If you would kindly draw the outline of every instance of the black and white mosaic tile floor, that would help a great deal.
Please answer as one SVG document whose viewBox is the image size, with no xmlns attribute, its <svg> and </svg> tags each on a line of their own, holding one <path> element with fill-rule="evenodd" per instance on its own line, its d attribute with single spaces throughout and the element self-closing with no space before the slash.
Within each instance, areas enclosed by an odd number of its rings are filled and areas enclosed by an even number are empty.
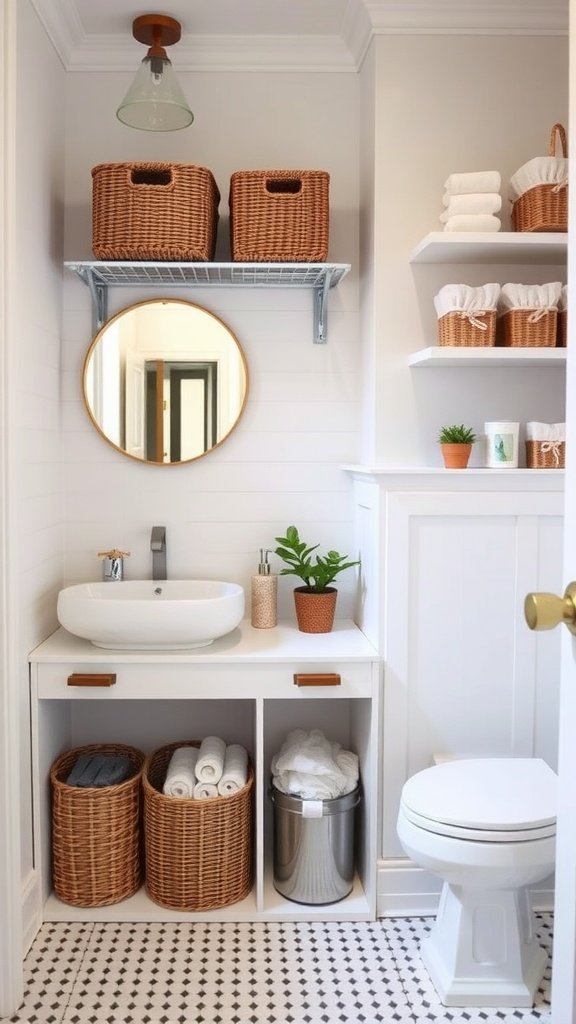
<svg viewBox="0 0 576 1024">
<path fill-rule="evenodd" d="M 401 1022 L 465 1024 L 550 1024 L 550 970 L 549 966 L 534 1009 L 448 1009 L 441 1005 L 418 956 L 418 944 L 432 924 L 432 918 L 384 919 L 373 923 L 326 923 L 68 924 L 44 924 L 25 962 L 25 1002 L 11 1021 L 32 1024 L 373 1024 Z M 542 914 L 537 917 L 539 941 L 551 952 L 552 915 Z"/>
</svg>

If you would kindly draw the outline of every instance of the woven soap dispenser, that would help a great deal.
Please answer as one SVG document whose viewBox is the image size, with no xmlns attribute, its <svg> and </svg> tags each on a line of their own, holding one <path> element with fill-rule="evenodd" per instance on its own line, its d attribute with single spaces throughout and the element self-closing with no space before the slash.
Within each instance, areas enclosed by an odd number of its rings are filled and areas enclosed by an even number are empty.
<svg viewBox="0 0 576 1024">
<path fill-rule="evenodd" d="M 278 576 L 270 572 L 270 565 L 268 561 L 269 550 L 260 549 L 260 562 L 258 568 L 258 574 L 251 576 L 251 625 L 256 628 L 271 628 L 277 625 L 277 588 Z"/>
</svg>

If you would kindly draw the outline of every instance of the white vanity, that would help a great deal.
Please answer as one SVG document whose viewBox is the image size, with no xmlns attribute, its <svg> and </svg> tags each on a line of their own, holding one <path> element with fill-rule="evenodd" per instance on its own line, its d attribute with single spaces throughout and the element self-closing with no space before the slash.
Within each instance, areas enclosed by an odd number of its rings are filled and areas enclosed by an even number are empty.
<svg viewBox="0 0 576 1024">
<path fill-rule="evenodd" d="M 248 621 L 207 647 L 175 652 L 108 651 L 94 646 L 59 629 L 30 654 L 35 861 L 41 885 L 42 918 L 47 921 L 278 920 L 370 920 L 376 917 L 376 871 L 379 793 L 379 705 L 382 665 L 375 649 L 353 622 L 340 620 L 328 634 L 304 634 L 286 622 L 272 629 L 254 629 Z M 243 902 L 203 914 L 167 910 L 151 902 L 143 888 L 127 901 L 107 907 L 84 909 L 63 904 L 51 891 L 49 770 L 59 753 L 88 743 L 111 742 L 131 744 L 147 753 L 170 742 L 199 739 L 215 733 L 229 742 L 239 742 L 249 750 L 255 766 L 254 880 L 251 893 Z M 359 754 L 363 796 L 357 819 L 357 873 L 351 894 L 339 903 L 321 906 L 301 905 L 281 897 L 272 885 L 272 806 L 268 797 L 270 761 L 290 729 L 321 728 L 327 736 Z M 70 685 L 69 676 L 96 676 L 96 685 Z M 326 685 L 321 675 L 336 675 L 336 684 Z"/>
</svg>

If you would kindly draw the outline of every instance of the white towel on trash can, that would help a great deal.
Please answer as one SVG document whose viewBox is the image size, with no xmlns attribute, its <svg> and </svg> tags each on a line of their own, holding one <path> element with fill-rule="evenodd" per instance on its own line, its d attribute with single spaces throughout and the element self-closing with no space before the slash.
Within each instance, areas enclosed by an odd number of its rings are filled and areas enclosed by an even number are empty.
<svg viewBox="0 0 576 1024">
<path fill-rule="evenodd" d="M 271 769 L 274 784 L 281 792 L 307 799 L 333 799 L 351 792 L 357 786 L 359 775 L 358 757 L 354 752 L 344 750 L 339 743 L 329 741 L 321 730 L 315 729 L 308 733 L 304 730 L 298 729 L 288 734 L 279 752 L 272 758 Z"/>
</svg>

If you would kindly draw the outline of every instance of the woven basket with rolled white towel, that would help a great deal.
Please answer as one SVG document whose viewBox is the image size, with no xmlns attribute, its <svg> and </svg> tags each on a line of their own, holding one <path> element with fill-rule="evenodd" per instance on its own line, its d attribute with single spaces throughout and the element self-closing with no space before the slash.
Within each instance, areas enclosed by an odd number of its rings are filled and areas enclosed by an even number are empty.
<svg viewBox="0 0 576 1024">
<path fill-rule="evenodd" d="M 198 755 L 198 747 L 184 746 L 178 748 L 173 752 L 167 770 L 166 777 L 163 787 L 163 793 L 168 796 L 193 799 L 196 782 L 195 767 Z"/>
<path fill-rule="evenodd" d="M 514 347 L 556 347 L 558 305 L 563 287 L 560 281 L 539 285 L 527 285 L 515 283 L 506 283 L 501 288 L 498 312 L 499 341 L 505 346 Z"/>
<path fill-rule="evenodd" d="M 449 284 L 440 289 L 434 299 L 434 303 L 438 319 L 438 344 L 442 346 L 494 346 L 496 337 L 497 306 L 500 290 L 499 284 L 491 283 L 477 287 L 473 287 L 463 284 Z"/>
<path fill-rule="evenodd" d="M 195 767 L 196 780 L 200 783 L 206 783 L 216 787 L 223 773 L 226 744 L 219 736 L 207 736 L 201 742 Z"/>
<path fill-rule="evenodd" d="M 536 421 L 531 421 L 526 424 L 526 460 L 528 468 L 548 468 L 563 469 L 565 465 L 565 423 L 548 424 Z"/>
<path fill-rule="evenodd" d="M 246 785 L 248 768 L 248 755 L 246 749 L 239 744 L 231 744 L 226 747 L 223 770 L 223 773 L 217 785 L 218 794 L 222 796 L 227 796 L 240 790 Z"/>
<path fill-rule="evenodd" d="M 520 167 L 510 179 L 510 197 L 512 204 L 512 231 L 541 231 L 566 232 L 568 219 L 568 153 L 565 129 L 561 124 L 555 124 L 551 130 L 548 156 L 534 158 Z M 556 156 L 557 143 L 559 139 L 562 149 L 562 156 Z"/>
</svg>

